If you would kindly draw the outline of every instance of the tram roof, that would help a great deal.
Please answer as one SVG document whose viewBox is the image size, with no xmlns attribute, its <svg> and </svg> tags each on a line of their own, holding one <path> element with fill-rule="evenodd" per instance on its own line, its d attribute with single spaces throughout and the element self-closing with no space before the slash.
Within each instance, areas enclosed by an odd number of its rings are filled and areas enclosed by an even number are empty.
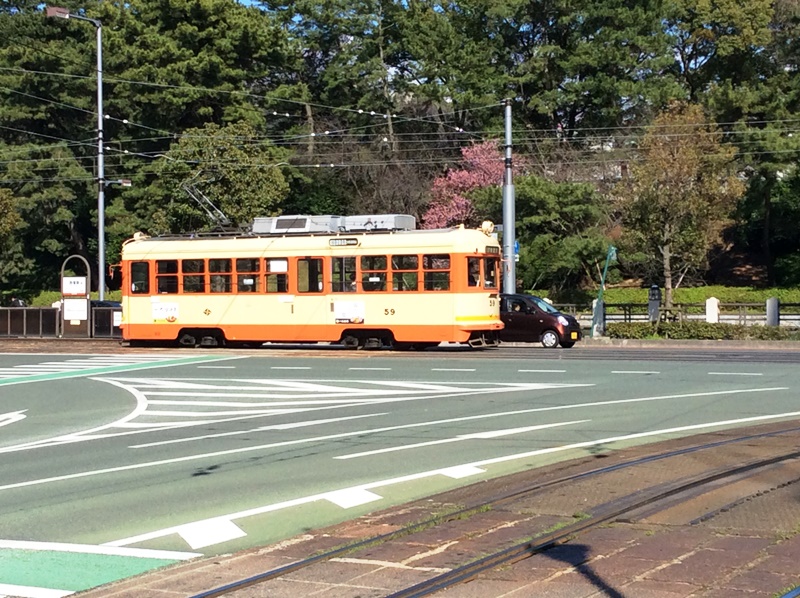
<svg viewBox="0 0 800 598">
<path fill-rule="evenodd" d="M 362 232 L 266 235 L 249 234 L 229 235 L 200 234 L 192 236 L 149 237 L 145 235 L 138 235 L 123 244 L 122 252 L 125 259 L 144 259 L 176 257 L 207 257 L 219 255 L 252 256 L 268 252 L 278 252 L 290 255 L 312 255 L 382 252 L 390 253 L 483 252 L 487 246 L 499 247 L 498 240 L 478 229 L 460 228 Z"/>
</svg>

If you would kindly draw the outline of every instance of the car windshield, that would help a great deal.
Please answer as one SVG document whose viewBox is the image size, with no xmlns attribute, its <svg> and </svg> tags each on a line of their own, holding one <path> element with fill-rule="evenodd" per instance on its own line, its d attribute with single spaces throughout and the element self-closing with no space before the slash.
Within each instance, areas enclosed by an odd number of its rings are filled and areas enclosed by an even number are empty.
<svg viewBox="0 0 800 598">
<path fill-rule="evenodd" d="M 546 313 L 557 314 L 561 313 L 555 307 L 541 298 L 534 296 L 530 296 L 531 301 L 541 310 Z"/>
</svg>

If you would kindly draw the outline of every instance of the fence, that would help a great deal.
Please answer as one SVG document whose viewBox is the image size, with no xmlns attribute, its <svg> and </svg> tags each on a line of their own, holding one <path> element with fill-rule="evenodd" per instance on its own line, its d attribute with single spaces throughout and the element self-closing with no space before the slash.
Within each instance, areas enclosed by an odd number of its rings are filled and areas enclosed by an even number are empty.
<svg viewBox="0 0 800 598">
<path fill-rule="evenodd" d="M 719 303 L 719 322 L 749 326 L 754 325 L 766 325 L 767 321 L 766 303 Z M 605 304 L 604 320 L 606 325 L 617 322 L 646 322 L 650 320 L 649 312 L 647 303 L 636 304 L 629 303 L 625 304 Z M 660 319 L 678 321 L 692 320 L 706 321 L 706 304 L 677 303 L 671 309 L 659 308 Z M 592 329 L 592 307 L 575 304 L 557 304 L 555 307 L 563 312 L 575 316 L 584 328 Z M 779 325 L 800 328 L 800 303 L 781 303 L 779 307 Z"/>
<path fill-rule="evenodd" d="M 59 307 L 25 307 L 23 308 L 0 308 L 0 338 L 60 338 L 64 335 L 63 324 Z M 112 307 L 93 307 L 90 311 L 89 331 L 81 335 L 85 338 L 121 338 L 120 324 L 121 309 Z"/>
</svg>

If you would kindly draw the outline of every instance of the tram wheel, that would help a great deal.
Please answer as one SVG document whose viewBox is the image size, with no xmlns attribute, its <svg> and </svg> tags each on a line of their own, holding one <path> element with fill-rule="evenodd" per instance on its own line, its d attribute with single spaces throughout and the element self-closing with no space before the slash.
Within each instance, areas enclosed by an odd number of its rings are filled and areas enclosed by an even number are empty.
<svg viewBox="0 0 800 598">
<path fill-rule="evenodd" d="M 181 335 L 177 343 L 182 346 L 192 347 L 196 347 L 198 343 L 196 338 L 193 334 L 185 333 Z"/>
<path fill-rule="evenodd" d="M 360 345 L 359 339 L 352 335 L 347 335 L 341 338 L 341 343 L 345 348 L 352 349 L 358 349 Z"/>
</svg>

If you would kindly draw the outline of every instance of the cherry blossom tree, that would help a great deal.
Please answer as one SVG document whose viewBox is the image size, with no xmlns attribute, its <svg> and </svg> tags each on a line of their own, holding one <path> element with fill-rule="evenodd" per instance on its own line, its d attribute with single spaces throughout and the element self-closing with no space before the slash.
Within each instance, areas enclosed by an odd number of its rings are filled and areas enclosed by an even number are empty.
<svg viewBox="0 0 800 598">
<path fill-rule="evenodd" d="M 446 175 L 435 179 L 431 191 L 432 199 L 422 217 L 422 227 L 427 229 L 444 228 L 458 224 L 477 225 L 480 218 L 476 216 L 473 204 L 467 195 L 475 189 L 502 185 L 505 167 L 503 157 L 497 141 L 486 141 L 462 149 L 462 169 L 450 169 Z"/>
</svg>

